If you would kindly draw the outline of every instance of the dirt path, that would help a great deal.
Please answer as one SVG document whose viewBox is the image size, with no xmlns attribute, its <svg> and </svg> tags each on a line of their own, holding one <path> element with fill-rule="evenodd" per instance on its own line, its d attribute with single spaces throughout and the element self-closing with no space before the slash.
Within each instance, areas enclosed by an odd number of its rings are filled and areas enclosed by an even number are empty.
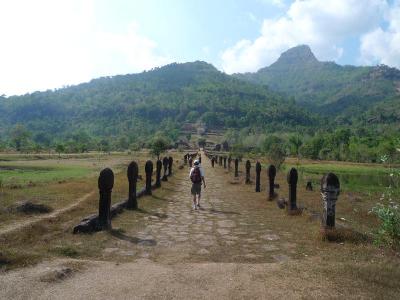
<svg viewBox="0 0 400 300">
<path fill-rule="evenodd" d="M 287 228 L 283 228 L 278 232 L 271 229 L 276 228 L 275 217 L 270 216 L 272 210 L 276 213 L 276 218 L 280 218 L 283 213 L 276 208 L 274 203 L 265 201 L 265 193 L 255 194 L 253 185 L 233 184 L 232 173 L 228 174 L 222 167 L 212 169 L 207 159 L 203 165 L 206 176 L 207 187 L 203 192 L 201 204 L 202 208 L 196 211 L 192 209 L 190 191 L 191 184 L 188 178 L 188 170 L 177 174 L 175 178 L 176 182 L 172 188 L 173 193 L 147 212 L 133 218 L 128 214 L 124 214 L 113 223 L 115 227 L 121 228 L 125 231 L 114 235 L 120 238 L 112 245 L 104 250 L 104 257 L 112 259 L 119 255 L 124 256 L 130 255 L 141 258 L 148 258 L 158 262 L 168 263 L 181 262 L 245 262 L 249 263 L 260 262 L 280 262 L 289 260 L 292 256 L 296 256 L 295 245 L 292 241 L 292 235 Z M 132 237 L 137 238 L 137 246 L 132 248 Z"/>
<path fill-rule="evenodd" d="M 88 193 L 81 197 L 75 202 L 61 209 L 56 210 L 46 215 L 38 216 L 32 216 L 30 220 L 21 221 L 17 223 L 8 225 L 0 230 L 0 237 L 3 235 L 9 234 L 15 231 L 19 231 L 23 229 L 43 221 L 52 219 L 56 218 L 62 214 L 72 210 L 77 207 L 83 202 L 87 200 L 90 196 L 92 196 L 95 191 L 91 191 L 93 192 Z"/>
<path fill-rule="evenodd" d="M 204 159 L 207 187 L 203 194 L 202 209 L 196 212 L 191 208 L 190 185 L 187 169 L 175 173 L 172 183 L 164 184 L 163 189 L 169 191 L 166 196 L 155 195 L 140 203 L 141 212 L 125 212 L 113 220 L 112 238 L 100 251 L 98 260 L 57 260 L 45 262 L 33 267 L 9 272 L 0 276 L 0 299 L 10 299 L 269 299 L 352 298 L 369 298 L 367 291 L 347 286 L 345 290 L 338 284 L 321 275 L 315 268 L 325 262 L 320 257 L 311 255 L 298 243 L 301 239 L 290 226 L 296 223 L 284 221 L 282 210 L 278 210 L 275 203 L 266 201 L 266 192 L 254 193 L 254 185 L 237 184 L 230 173 L 220 167 L 212 169 L 208 160 Z"/>
</svg>

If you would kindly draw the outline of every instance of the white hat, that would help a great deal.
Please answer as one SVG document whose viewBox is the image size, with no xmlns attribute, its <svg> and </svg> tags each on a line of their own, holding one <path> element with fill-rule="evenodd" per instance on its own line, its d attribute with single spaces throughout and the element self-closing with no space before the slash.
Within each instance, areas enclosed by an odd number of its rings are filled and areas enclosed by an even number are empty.
<svg viewBox="0 0 400 300">
<path fill-rule="evenodd" d="M 200 163 L 199 160 L 196 159 L 194 162 L 194 165 L 198 165 Z"/>
</svg>

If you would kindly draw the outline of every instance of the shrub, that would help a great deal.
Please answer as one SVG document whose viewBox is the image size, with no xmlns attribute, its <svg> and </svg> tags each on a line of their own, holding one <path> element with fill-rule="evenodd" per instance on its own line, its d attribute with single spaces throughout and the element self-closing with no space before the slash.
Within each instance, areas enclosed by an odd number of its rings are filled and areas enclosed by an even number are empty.
<svg viewBox="0 0 400 300">
<path fill-rule="evenodd" d="M 400 186 L 399 182 L 400 180 L 400 173 L 399 169 L 394 168 L 389 165 L 391 172 L 390 174 L 391 180 L 390 184 L 382 195 L 380 200 L 386 202 L 387 204 L 378 203 L 375 207 L 372 208 L 372 212 L 377 216 L 380 221 L 380 225 L 375 234 L 375 244 L 380 245 L 384 245 L 396 248 L 400 247 L 400 204 L 398 191 Z M 385 164 L 389 161 L 389 156 L 384 154 L 381 158 L 381 162 Z"/>
<path fill-rule="evenodd" d="M 372 209 L 372 212 L 379 218 L 380 222 L 380 226 L 376 232 L 375 237 L 375 244 L 380 245 L 384 245 L 392 247 L 400 247 L 400 209 L 399 205 L 393 202 L 391 202 L 386 205 L 379 203 Z"/>
<path fill-rule="evenodd" d="M 285 150 L 282 145 L 277 144 L 273 144 L 275 145 L 272 145 L 267 154 L 267 156 L 271 164 L 275 165 L 276 168 L 279 170 L 286 157 L 286 153 Z"/>
</svg>

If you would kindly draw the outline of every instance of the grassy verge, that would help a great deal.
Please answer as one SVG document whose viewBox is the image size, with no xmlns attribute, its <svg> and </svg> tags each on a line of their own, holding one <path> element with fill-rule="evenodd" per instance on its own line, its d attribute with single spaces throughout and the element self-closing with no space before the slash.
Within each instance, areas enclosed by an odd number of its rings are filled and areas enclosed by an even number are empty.
<svg viewBox="0 0 400 300">
<path fill-rule="evenodd" d="M 115 238 L 107 232 L 101 232 L 90 235 L 72 235 L 72 228 L 87 216 L 98 212 L 98 194 L 96 192 L 78 206 L 54 219 L 41 221 L 19 232 L 13 232 L 6 235 L 0 236 L 0 269 L 9 270 L 34 264 L 44 259 L 55 257 L 90 258 L 102 259 L 101 250 Z M 73 202 L 78 198 L 93 190 L 97 191 L 97 177 L 92 177 L 70 180 L 64 183 L 58 183 L 30 188 L 30 195 L 33 190 L 42 203 L 49 203 L 56 208 L 61 208 Z M 114 162 L 120 169 L 113 168 L 115 175 L 115 180 L 112 195 L 112 204 L 127 199 L 128 191 L 128 183 L 126 175 L 127 162 L 133 158 L 125 155 L 121 160 Z M 140 199 L 140 206 L 156 206 L 166 201 L 158 199 L 171 192 L 163 189 L 157 189 L 153 196 Z M 22 220 L 22 216 L 0 211 L 0 220 L 17 222 Z M 139 174 L 144 177 L 144 165 L 148 158 L 147 154 L 137 154 L 135 158 L 139 166 Z M 22 198 L 26 193 L 26 189 L 15 190 Z M 143 214 L 143 212 L 124 212 L 131 218 L 137 213 Z M 144 180 L 138 180 L 138 190 L 144 186 Z M 179 171 L 176 163 L 175 172 Z M 175 157 L 175 162 L 180 158 Z"/>
<path fill-rule="evenodd" d="M 69 166 L 61 165 L 57 166 L 44 164 L 41 166 L 24 166 L 20 164 L 4 163 L 0 163 L 0 181 L 4 187 L 10 186 L 15 188 L 19 186 L 40 184 L 55 181 L 61 181 L 69 179 L 81 178 L 91 173 L 92 169 L 86 167 L 75 165 L 77 166 Z"/>
</svg>

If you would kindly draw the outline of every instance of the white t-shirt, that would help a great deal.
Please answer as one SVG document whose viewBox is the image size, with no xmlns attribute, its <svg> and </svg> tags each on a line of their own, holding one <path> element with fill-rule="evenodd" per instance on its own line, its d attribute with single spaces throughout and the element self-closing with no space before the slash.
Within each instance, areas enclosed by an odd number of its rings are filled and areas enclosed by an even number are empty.
<svg viewBox="0 0 400 300">
<path fill-rule="evenodd" d="M 200 164 L 198 167 L 200 169 L 200 173 L 201 177 L 204 177 L 204 172 Z M 195 168 L 196 167 L 192 167 L 189 174 L 189 178 L 191 178 L 192 173 Z"/>
</svg>

